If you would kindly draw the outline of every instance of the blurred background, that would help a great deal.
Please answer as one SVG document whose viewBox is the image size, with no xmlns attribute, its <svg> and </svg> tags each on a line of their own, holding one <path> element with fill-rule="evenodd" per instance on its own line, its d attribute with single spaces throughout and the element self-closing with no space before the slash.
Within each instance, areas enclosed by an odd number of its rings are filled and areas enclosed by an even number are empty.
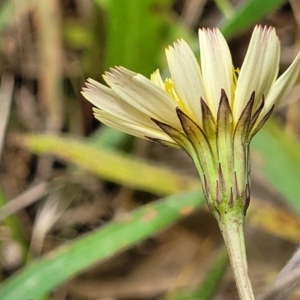
<svg viewBox="0 0 300 300">
<path fill-rule="evenodd" d="M 286 69 L 299 51 L 300 5 L 299 0 L 233 0 L 229 2 L 218 0 L 32 0 L 1 0 L 0 5 L 0 156 L 0 278 L 4 284 L 20 270 L 30 267 L 34 261 L 50 252 L 55 256 L 60 246 L 98 230 L 109 222 L 114 222 L 136 209 L 165 196 L 201 187 L 194 166 L 185 153 L 143 140 L 138 140 L 103 126 L 93 118 L 91 105 L 79 94 L 88 76 L 101 82 L 103 72 L 116 65 L 121 65 L 148 77 L 155 69 L 160 68 L 164 76 L 168 76 L 164 49 L 178 38 L 187 40 L 198 56 L 197 29 L 201 27 L 219 27 L 228 41 L 236 68 L 241 66 L 255 23 L 274 26 L 281 42 L 280 74 Z M 238 298 L 231 272 L 217 225 L 204 204 L 201 209 L 192 210 L 192 214 L 140 241 L 125 251 L 116 251 L 116 255 L 104 260 L 96 260 L 78 273 L 56 284 L 54 289 L 41 292 L 43 299 L 93 300 L 98 299 L 200 299 L 233 300 Z M 299 83 L 277 109 L 273 117 L 253 141 L 252 150 L 252 199 L 246 225 L 246 235 L 250 274 L 256 294 L 260 294 L 270 285 L 297 247 L 300 240 L 300 204 L 299 91 Z M 289 299 L 300 299 L 300 289 L 294 288 Z M 43 266 L 37 273 L 45 282 L 56 277 L 43 277 Z M 62 270 L 77 261 L 61 262 Z M 82 256 L 90 256 L 87 246 Z M 118 235 L 111 232 L 111 237 L 118 240 Z M 27 289 L 20 282 L 19 288 Z"/>
</svg>

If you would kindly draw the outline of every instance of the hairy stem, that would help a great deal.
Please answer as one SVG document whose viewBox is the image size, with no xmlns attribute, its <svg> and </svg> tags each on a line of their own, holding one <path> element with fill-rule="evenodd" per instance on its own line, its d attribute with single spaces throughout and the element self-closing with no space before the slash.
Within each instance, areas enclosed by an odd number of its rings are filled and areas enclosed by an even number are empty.
<svg viewBox="0 0 300 300">
<path fill-rule="evenodd" d="M 252 287 L 248 274 L 248 270 L 246 254 L 244 238 L 244 217 L 242 214 L 238 215 L 228 211 L 228 214 L 224 214 L 218 222 L 221 231 L 227 248 L 233 272 L 239 295 L 241 300 L 255 300 Z"/>
</svg>

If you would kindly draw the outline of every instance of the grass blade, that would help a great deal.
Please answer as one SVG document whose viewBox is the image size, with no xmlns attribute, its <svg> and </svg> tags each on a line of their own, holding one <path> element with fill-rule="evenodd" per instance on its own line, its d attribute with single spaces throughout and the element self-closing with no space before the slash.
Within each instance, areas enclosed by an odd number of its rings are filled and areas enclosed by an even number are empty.
<svg viewBox="0 0 300 300">
<path fill-rule="evenodd" d="M 265 1 L 257 0 L 247 0 L 249 1 L 244 1 L 240 7 L 237 7 L 235 15 L 231 19 L 223 21 L 218 27 L 220 28 L 226 38 L 228 38 L 244 30 L 253 25 L 269 13 L 278 7 L 286 2 L 285 0 L 263 0 Z"/>
<path fill-rule="evenodd" d="M 300 148 L 298 143 L 290 137 L 273 121 L 269 120 L 262 130 L 257 135 L 252 142 L 252 152 L 254 161 L 258 160 L 260 164 L 256 166 L 263 169 L 262 171 L 269 182 L 275 188 L 286 198 L 290 206 L 300 213 L 300 203 L 299 199 L 300 189 L 299 183 L 300 167 Z"/>
<path fill-rule="evenodd" d="M 15 300 L 36 299 L 48 293 L 52 290 L 94 264 L 107 259 L 115 254 L 128 248 L 171 224 L 183 216 L 192 212 L 204 203 L 204 198 L 201 191 L 195 191 L 184 194 L 170 196 L 136 210 L 119 220 L 109 224 L 100 229 L 56 249 L 38 261 L 32 263 L 18 274 L 3 283 L 0 289 L 0 299 L 11 299 Z"/>
<path fill-rule="evenodd" d="M 58 137 L 49 135 L 28 135 L 20 139 L 20 143 L 34 153 L 39 155 L 48 154 L 54 155 L 69 162 L 73 163 L 88 171 L 93 173 L 106 180 L 108 180 L 131 187 L 135 189 L 141 190 L 164 196 L 201 187 L 197 178 L 180 175 L 169 169 L 162 167 L 151 162 L 133 157 L 117 150 L 96 148 L 91 146 L 84 140 L 74 139 L 67 135 Z"/>
</svg>

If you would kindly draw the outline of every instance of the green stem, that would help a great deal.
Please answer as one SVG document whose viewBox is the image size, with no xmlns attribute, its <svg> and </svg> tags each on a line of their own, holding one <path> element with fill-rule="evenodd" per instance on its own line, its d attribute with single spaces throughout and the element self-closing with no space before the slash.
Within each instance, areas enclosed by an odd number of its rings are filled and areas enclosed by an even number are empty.
<svg viewBox="0 0 300 300">
<path fill-rule="evenodd" d="M 227 215 L 222 215 L 222 217 L 219 221 L 219 226 L 223 236 L 228 252 L 233 272 L 239 295 L 241 300 L 254 300 L 255 298 L 253 292 L 251 283 L 248 274 L 248 270 L 246 254 L 244 238 L 244 216 L 242 215 L 237 216 L 236 214 L 232 215 L 229 211 Z"/>
</svg>

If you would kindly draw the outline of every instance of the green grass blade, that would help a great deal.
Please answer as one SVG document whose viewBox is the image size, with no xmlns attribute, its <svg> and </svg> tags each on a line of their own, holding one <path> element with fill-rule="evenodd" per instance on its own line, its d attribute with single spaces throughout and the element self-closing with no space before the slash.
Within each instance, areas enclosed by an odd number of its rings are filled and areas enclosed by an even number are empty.
<svg viewBox="0 0 300 300">
<path fill-rule="evenodd" d="M 218 26 L 221 30 L 226 38 L 228 38 L 244 30 L 260 21 L 260 19 L 278 7 L 286 2 L 286 0 L 248 0 L 247 2 L 243 1 L 240 7 L 237 7 L 235 15 L 230 20 L 225 20 Z"/>
<path fill-rule="evenodd" d="M 214 1 L 218 8 L 222 13 L 225 18 L 227 19 L 231 19 L 235 15 L 235 11 L 234 8 L 229 0 L 214 0 Z"/>
<path fill-rule="evenodd" d="M 0 289 L 0 299 L 5 300 L 13 300 L 36 299 L 50 292 L 61 284 L 69 280 L 89 267 L 106 259 L 132 246 L 136 243 L 146 238 L 171 224 L 186 214 L 192 212 L 204 203 L 204 198 L 201 191 L 195 191 L 184 194 L 174 195 L 142 207 L 125 216 L 121 219 L 105 226 L 104 227 L 74 241 L 66 244 L 54 250 L 38 261 L 32 263 L 18 274 L 17 274 L 3 283 Z"/>
<path fill-rule="evenodd" d="M 168 33 L 168 26 L 165 12 L 168 12 L 172 4 L 172 0 L 163 0 L 159 1 L 155 0 L 113 0 L 109 1 L 95 0 L 95 3 L 99 5 L 105 10 L 106 22 L 106 30 L 105 69 L 116 65 L 120 65 L 141 73 L 147 76 L 157 68 L 159 56 L 164 45 L 163 44 Z"/>
<path fill-rule="evenodd" d="M 108 148 L 118 148 L 120 145 L 125 144 L 128 139 L 133 138 L 122 132 L 107 126 L 103 125 L 100 128 L 95 131 L 92 135 L 88 137 L 88 142 L 95 147 Z"/>
<path fill-rule="evenodd" d="M 3 4 L 3 0 L 0 9 L 0 33 L 5 28 L 15 11 L 15 2 L 10 0 L 6 0 Z"/>
<path fill-rule="evenodd" d="M 211 268 L 208 271 L 203 281 L 199 287 L 195 290 L 187 292 L 181 292 L 175 295 L 172 295 L 171 300 L 193 300 L 197 299 L 206 300 L 212 299 L 212 297 L 215 293 L 220 282 L 223 276 L 226 271 L 229 264 L 229 260 L 226 248 L 223 248 L 215 257 L 214 261 Z"/>
<path fill-rule="evenodd" d="M 200 184 L 197 178 L 180 175 L 173 171 L 151 162 L 134 157 L 117 150 L 96 148 L 91 146 L 84 140 L 76 140 L 65 135 L 60 137 L 47 135 L 26 135 L 20 142 L 31 151 L 39 155 L 48 154 L 54 155 L 69 162 L 73 163 L 88 171 L 92 172 L 103 179 L 125 185 L 132 188 L 149 192 L 163 196 L 189 190 L 199 188 Z"/>
<path fill-rule="evenodd" d="M 261 167 L 266 178 L 272 185 L 276 189 L 286 198 L 290 206 L 294 208 L 300 214 L 300 203 L 299 199 L 300 195 L 300 187 L 299 183 L 300 173 L 300 148 L 298 143 L 290 137 L 273 121 L 269 120 L 262 130 L 257 135 L 252 142 L 252 153 L 255 161 L 256 157 L 260 164 L 256 167 Z M 254 164 L 252 166 L 253 169 Z"/>
<path fill-rule="evenodd" d="M 208 272 L 204 280 L 199 288 L 192 294 L 194 295 L 194 299 L 201 299 L 206 300 L 211 299 L 214 294 L 217 290 L 217 286 L 218 286 L 223 276 L 226 271 L 229 264 L 229 260 L 227 250 L 228 249 L 224 248 L 222 250 L 217 256 L 214 263 L 211 268 Z"/>
</svg>

